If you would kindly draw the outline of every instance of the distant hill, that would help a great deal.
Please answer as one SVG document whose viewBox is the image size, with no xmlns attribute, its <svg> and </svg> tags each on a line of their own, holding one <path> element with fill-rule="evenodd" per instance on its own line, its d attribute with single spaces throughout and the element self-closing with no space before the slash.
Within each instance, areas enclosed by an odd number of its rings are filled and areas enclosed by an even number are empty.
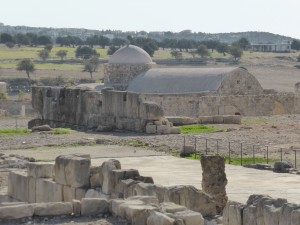
<svg viewBox="0 0 300 225">
<path fill-rule="evenodd" d="M 125 38 L 129 35 L 136 37 L 146 37 L 154 39 L 160 41 L 166 38 L 179 39 L 188 39 L 197 41 L 201 41 L 214 40 L 224 42 L 229 44 L 238 40 L 243 37 L 247 38 L 251 43 L 278 43 L 286 41 L 292 41 L 293 37 L 289 37 L 266 32 L 260 32 L 254 31 L 231 33 L 210 33 L 194 32 L 187 30 L 180 32 L 168 32 L 170 31 L 162 32 L 144 32 L 146 31 L 132 32 L 128 31 L 124 32 L 119 30 L 92 30 L 80 28 L 51 28 L 39 27 L 17 26 L 11 26 L 0 23 L 0 33 L 8 33 L 13 35 L 19 33 L 35 33 L 38 35 L 46 35 L 50 36 L 54 40 L 60 36 L 66 36 L 68 35 L 77 36 L 84 40 L 89 36 L 98 35 L 102 35 L 106 36 L 110 38 Z"/>
</svg>

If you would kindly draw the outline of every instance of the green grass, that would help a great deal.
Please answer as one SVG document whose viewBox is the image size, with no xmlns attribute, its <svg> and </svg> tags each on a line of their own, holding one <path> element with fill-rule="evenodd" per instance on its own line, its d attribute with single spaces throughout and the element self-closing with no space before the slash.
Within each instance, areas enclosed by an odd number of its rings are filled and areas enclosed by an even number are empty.
<svg viewBox="0 0 300 225">
<path fill-rule="evenodd" d="M 216 129 L 215 128 L 201 125 L 193 125 L 191 126 L 183 126 L 179 128 L 182 134 L 190 134 L 207 133 L 212 133 L 216 131 Z"/>
<path fill-rule="evenodd" d="M 27 131 L 29 130 L 21 129 L 16 130 L 10 129 L 3 129 L 1 130 L 0 131 L 0 135 L 26 135 L 31 133 Z"/>
<path fill-rule="evenodd" d="M 53 129 L 51 132 L 51 133 L 56 135 L 67 134 L 71 134 L 71 129 Z"/>
<path fill-rule="evenodd" d="M 252 157 L 246 157 L 242 159 L 242 165 L 246 165 L 253 164 L 254 162 Z M 241 165 L 241 159 L 239 158 L 235 157 L 230 159 L 231 161 L 230 165 Z M 183 158 L 189 159 L 198 160 L 200 160 L 201 156 L 193 154 L 191 155 Z M 261 163 L 265 164 L 267 163 L 267 159 L 265 158 L 255 158 L 255 164 L 257 163 Z M 269 164 L 273 164 L 274 162 L 279 161 L 274 159 L 269 159 L 268 162 Z M 229 164 L 229 158 L 226 156 L 224 156 L 226 160 L 226 164 Z"/>
</svg>

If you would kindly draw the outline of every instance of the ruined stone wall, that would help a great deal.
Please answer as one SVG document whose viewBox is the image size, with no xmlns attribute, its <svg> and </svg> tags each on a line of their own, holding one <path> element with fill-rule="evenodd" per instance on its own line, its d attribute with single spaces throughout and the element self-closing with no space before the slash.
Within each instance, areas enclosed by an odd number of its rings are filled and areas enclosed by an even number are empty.
<svg viewBox="0 0 300 225">
<path fill-rule="evenodd" d="M 192 94 L 171 94 L 167 95 L 151 94 L 142 94 L 141 97 L 144 101 L 153 101 L 160 105 L 163 109 L 166 116 L 180 116 L 195 117 L 217 115 L 230 115 L 238 113 L 244 116 L 265 116 L 283 114 L 287 114 L 300 113 L 300 96 L 293 93 L 278 93 L 280 94 L 260 95 L 230 95 L 226 96 L 216 95 Z"/>
<path fill-rule="evenodd" d="M 51 87 L 32 87 L 32 103 L 33 107 L 39 115 L 39 118 L 44 121 L 50 121 L 53 125 L 70 127 L 77 126 L 86 127 L 90 129 L 96 129 L 100 126 L 105 127 L 110 127 L 113 129 L 119 129 L 140 132 L 145 131 L 146 122 L 160 120 L 163 118 L 163 110 L 158 104 L 151 102 L 146 102 L 141 99 L 138 94 L 116 91 L 105 89 L 101 92 L 67 88 Z"/>
<path fill-rule="evenodd" d="M 116 64 L 105 64 L 104 67 L 104 75 L 105 73 L 104 81 L 106 85 L 111 85 L 115 89 L 124 91 L 127 87 L 130 81 L 137 76 L 143 72 L 147 71 L 147 70 L 151 69 L 153 64 L 140 65 Z"/>
</svg>

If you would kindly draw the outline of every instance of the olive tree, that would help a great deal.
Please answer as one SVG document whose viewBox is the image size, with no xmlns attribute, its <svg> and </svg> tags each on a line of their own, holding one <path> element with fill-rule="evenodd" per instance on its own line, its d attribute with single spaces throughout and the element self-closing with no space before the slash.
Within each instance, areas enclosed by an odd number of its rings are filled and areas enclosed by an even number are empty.
<svg viewBox="0 0 300 225">
<path fill-rule="evenodd" d="M 32 63 L 31 59 L 24 59 L 20 61 L 17 65 L 16 69 L 19 71 L 25 71 L 27 75 L 29 80 L 30 80 L 30 73 L 33 73 L 35 70 L 35 66 L 33 62 Z"/>
</svg>

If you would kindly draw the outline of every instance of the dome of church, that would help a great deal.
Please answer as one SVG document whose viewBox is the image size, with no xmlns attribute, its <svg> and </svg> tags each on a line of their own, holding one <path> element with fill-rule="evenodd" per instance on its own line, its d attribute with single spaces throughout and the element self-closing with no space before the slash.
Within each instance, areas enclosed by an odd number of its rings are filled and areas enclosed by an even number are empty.
<svg viewBox="0 0 300 225">
<path fill-rule="evenodd" d="M 133 45 L 128 45 L 117 50 L 112 56 L 109 61 L 109 64 L 125 64 L 136 65 L 147 64 L 151 64 L 153 63 L 151 58 L 149 54 L 141 48 Z"/>
</svg>

